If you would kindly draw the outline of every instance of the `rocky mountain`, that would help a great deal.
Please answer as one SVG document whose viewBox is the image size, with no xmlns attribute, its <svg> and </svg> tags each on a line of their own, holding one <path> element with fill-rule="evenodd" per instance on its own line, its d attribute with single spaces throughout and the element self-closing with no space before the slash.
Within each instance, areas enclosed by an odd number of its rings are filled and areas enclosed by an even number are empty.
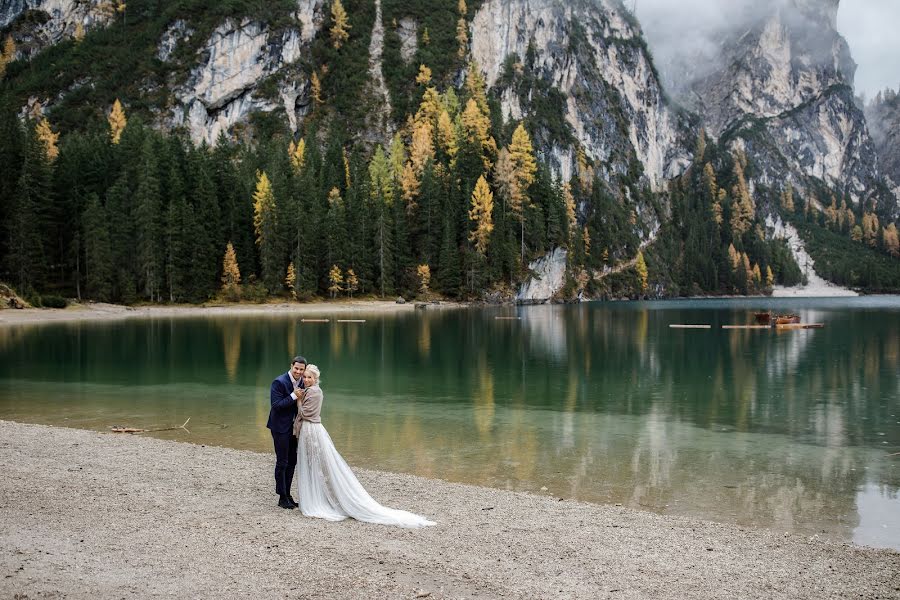
<svg viewBox="0 0 900 600">
<path fill-rule="evenodd" d="M 865 107 L 865 113 L 871 135 L 878 157 L 881 172 L 887 180 L 889 185 L 896 195 L 900 196 L 900 94 L 892 90 L 886 90 L 877 95 L 875 99 Z"/>
<path fill-rule="evenodd" d="M 856 204 L 871 201 L 896 217 L 897 197 L 884 188 L 876 152 L 864 115 L 854 102 L 853 79 L 856 67 L 844 38 L 837 31 L 836 22 L 839 0 L 767 0 L 751 3 L 738 2 L 733 18 L 709 35 L 711 42 L 699 61 L 697 53 L 668 54 L 663 63 L 678 100 L 699 115 L 708 133 L 735 148 L 743 148 L 760 169 L 754 180 L 769 187 L 781 188 L 787 179 L 803 191 L 816 182 L 847 195 Z"/>
<path fill-rule="evenodd" d="M 472 22 L 472 57 L 484 68 L 488 85 L 500 99 L 504 118 L 516 120 L 535 115 L 538 123 L 565 120 L 556 131 L 544 124 L 545 150 L 565 181 L 574 173 L 575 155 L 578 148 L 605 171 L 605 178 L 627 172 L 630 160 L 637 160 L 653 189 L 663 189 L 666 181 L 682 173 L 691 159 L 685 146 L 693 141 L 685 119 L 668 104 L 645 44 L 639 26 L 618 2 L 549 2 L 545 0 L 489 0 L 481 5 Z M 548 110 L 554 111 L 556 119 L 542 119 Z"/>
</svg>

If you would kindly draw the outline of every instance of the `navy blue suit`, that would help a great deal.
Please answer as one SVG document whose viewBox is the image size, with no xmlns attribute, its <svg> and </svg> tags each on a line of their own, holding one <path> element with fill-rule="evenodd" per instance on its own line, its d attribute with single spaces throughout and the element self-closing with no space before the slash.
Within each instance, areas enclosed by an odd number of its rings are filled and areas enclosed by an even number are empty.
<svg viewBox="0 0 900 600">
<path fill-rule="evenodd" d="M 293 422 L 298 412 L 295 398 L 291 395 L 294 390 L 289 374 L 285 373 L 272 382 L 270 392 L 270 411 L 267 426 L 271 431 L 276 455 L 276 463 L 274 472 L 276 492 L 279 496 L 289 496 L 291 492 L 291 485 L 297 462 L 297 439 L 293 434 Z M 303 383 L 301 379 L 301 388 Z"/>
</svg>

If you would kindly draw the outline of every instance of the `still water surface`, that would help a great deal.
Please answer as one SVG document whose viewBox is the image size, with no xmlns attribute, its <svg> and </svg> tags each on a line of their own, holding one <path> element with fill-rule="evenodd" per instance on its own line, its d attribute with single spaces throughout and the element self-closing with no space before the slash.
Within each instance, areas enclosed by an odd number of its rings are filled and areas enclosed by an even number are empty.
<svg viewBox="0 0 900 600">
<path fill-rule="evenodd" d="M 269 382 L 288 367 L 289 357 L 300 352 L 323 369 L 323 421 L 343 455 L 354 465 L 596 502 L 617 503 L 667 514 L 684 515 L 900 549 L 900 453 L 900 413 L 900 297 L 869 298 L 700 300 L 420 311 L 400 315 L 354 314 L 362 323 L 302 323 L 299 316 L 178 318 L 0 327 L 0 418 L 103 430 L 115 424 L 146 428 L 179 425 L 190 416 L 189 431 L 159 432 L 158 437 L 271 452 L 271 439 L 266 428 Z M 823 323 L 823 329 L 778 332 L 771 330 L 722 330 L 720 325 L 753 323 L 753 310 L 800 313 L 803 321 Z M 668 328 L 677 323 L 712 324 L 710 330 Z"/>
</svg>

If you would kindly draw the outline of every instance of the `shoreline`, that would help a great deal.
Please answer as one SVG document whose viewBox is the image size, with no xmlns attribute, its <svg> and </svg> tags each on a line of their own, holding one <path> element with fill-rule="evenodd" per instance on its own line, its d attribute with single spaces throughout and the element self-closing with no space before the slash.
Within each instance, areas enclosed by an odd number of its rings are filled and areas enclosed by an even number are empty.
<svg viewBox="0 0 900 600">
<path fill-rule="evenodd" d="M 285 315 L 308 316 L 363 314 L 393 314 L 413 312 L 417 304 L 426 304 L 428 310 L 442 310 L 474 307 L 497 307 L 514 308 L 550 304 L 570 304 L 561 302 L 523 303 L 506 303 L 492 304 L 481 302 L 451 301 L 441 300 L 435 303 L 411 300 L 399 305 L 393 300 L 361 299 L 343 299 L 334 301 L 319 300 L 305 303 L 291 302 L 253 304 L 149 305 L 128 306 L 104 303 L 75 303 L 64 309 L 46 308 L 0 309 L 0 326 L 9 325 L 72 322 L 90 322 L 142 318 L 222 317 L 248 315 Z M 779 294 L 765 295 L 745 295 L 692 296 L 652 299 L 646 301 L 725 300 L 814 299 L 878 296 L 882 294 L 830 295 L 804 295 L 789 293 L 782 289 Z M 622 299 L 584 300 L 584 302 L 603 302 L 618 303 L 638 300 Z"/>
<path fill-rule="evenodd" d="M 327 314 L 346 315 L 356 313 L 381 314 L 413 312 L 416 305 L 423 302 L 411 301 L 400 304 L 393 300 L 360 299 L 356 300 L 318 301 L 305 303 L 293 302 L 250 304 L 155 305 L 128 306 L 104 303 L 75 303 L 64 309 L 44 308 L 6 309 L 0 310 L 0 325 L 33 324 L 53 322 L 100 321 L 141 318 L 206 317 L 249 315 L 276 315 L 319 316 Z M 465 307 L 468 303 L 441 301 L 437 304 L 427 303 L 429 311 Z"/>
<path fill-rule="evenodd" d="M 273 455 L 172 441 L 0 420 L 0 501 L 5 508 L 0 513 L 0 589 L 8 596 L 89 598 L 175 595 L 179 597 L 430 598 L 776 598 L 895 597 L 900 594 L 900 553 L 770 531 L 643 512 L 627 508 L 452 483 L 408 475 L 353 469 L 367 490 L 382 504 L 413 511 L 438 521 L 437 527 L 409 530 L 348 521 L 332 523 L 277 508 L 271 486 Z"/>
</svg>

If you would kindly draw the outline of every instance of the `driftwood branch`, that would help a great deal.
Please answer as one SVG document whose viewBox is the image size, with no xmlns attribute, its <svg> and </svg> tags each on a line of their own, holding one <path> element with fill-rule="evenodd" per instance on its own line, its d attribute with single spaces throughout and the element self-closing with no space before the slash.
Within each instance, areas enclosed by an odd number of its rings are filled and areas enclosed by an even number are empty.
<svg viewBox="0 0 900 600">
<path fill-rule="evenodd" d="M 186 432 L 191 433 L 189 429 L 186 426 L 190 420 L 190 416 L 182 425 L 162 428 L 150 429 L 146 429 L 127 427 L 115 426 L 110 428 L 111 432 L 116 433 L 130 433 L 134 434 L 154 432 L 168 431 L 180 429 L 184 429 Z"/>
</svg>

